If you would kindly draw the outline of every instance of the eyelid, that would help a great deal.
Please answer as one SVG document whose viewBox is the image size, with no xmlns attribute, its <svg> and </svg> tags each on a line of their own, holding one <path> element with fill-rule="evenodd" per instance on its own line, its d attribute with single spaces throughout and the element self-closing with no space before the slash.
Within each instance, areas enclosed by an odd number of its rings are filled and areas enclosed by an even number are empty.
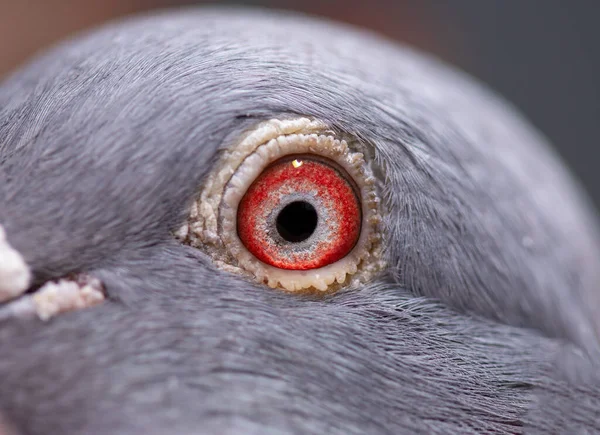
<svg viewBox="0 0 600 435">
<path fill-rule="evenodd" d="M 218 266 L 229 271 L 249 276 L 259 282 L 289 291 L 331 291 L 347 285 L 367 280 L 384 267 L 381 252 L 382 219 L 375 178 L 358 145 L 336 137 L 326 125 L 318 120 L 300 118 L 285 120 L 271 120 L 261 123 L 241 137 L 238 143 L 223 152 L 213 172 L 207 177 L 198 200 L 193 204 L 188 221 L 176 235 L 184 242 L 204 250 L 210 255 Z M 313 270 L 285 270 L 263 263 L 247 250 L 237 234 L 237 207 L 248 188 L 261 174 L 267 166 L 279 159 L 294 154 L 306 154 L 331 160 L 349 174 L 359 191 L 362 206 L 363 220 L 360 236 L 355 246 L 346 256 L 331 264 Z"/>
</svg>

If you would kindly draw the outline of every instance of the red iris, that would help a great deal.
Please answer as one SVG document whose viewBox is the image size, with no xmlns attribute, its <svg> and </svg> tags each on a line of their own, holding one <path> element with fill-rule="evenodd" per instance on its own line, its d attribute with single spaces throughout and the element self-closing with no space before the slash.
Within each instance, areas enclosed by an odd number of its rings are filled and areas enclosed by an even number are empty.
<svg viewBox="0 0 600 435">
<path fill-rule="evenodd" d="M 344 170 L 332 161 L 315 155 L 289 155 L 271 164 L 260 174 L 247 191 L 239 204 L 237 212 L 237 231 L 242 242 L 249 251 L 262 262 L 278 268 L 292 270 L 307 270 L 319 268 L 335 262 L 346 256 L 353 249 L 360 235 L 362 219 L 361 207 L 356 187 Z"/>
</svg>

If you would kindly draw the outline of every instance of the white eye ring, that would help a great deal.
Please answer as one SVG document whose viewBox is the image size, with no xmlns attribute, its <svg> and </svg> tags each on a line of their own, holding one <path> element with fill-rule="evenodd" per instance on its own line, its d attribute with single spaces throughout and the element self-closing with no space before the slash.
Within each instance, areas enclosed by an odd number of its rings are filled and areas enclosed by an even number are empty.
<svg viewBox="0 0 600 435">
<path fill-rule="evenodd" d="M 252 276 L 258 282 L 289 291 L 328 291 L 367 280 L 383 267 L 381 256 L 381 222 L 380 203 L 376 189 L 376 180 L 362 153 L 353 150 L 345 140 L 336 139 L 323 122 L 304 118 L 285 120 L 271 120 L 261 123 L 242 137 L 237 144 L 223 152 L 214 171 L 208 176 L 198 200 L 194 201 L 188 222 L 175 235 L 183 241 L 206 251 L 220 267 L 233 272 Z M 317 269 L 307 270 L 291 270 L 281 269 L 262 262 L 245 247 L 237 234 L 237 208 L 246 191 L 267 166 L 278 159 L 291 154 L 312 154 L 326 158 L 340 165 L 352 178 L 359 190 L 362 204 L 362 220 L 360 236 L 354 248 L 342 259 Z"/>
</svg>

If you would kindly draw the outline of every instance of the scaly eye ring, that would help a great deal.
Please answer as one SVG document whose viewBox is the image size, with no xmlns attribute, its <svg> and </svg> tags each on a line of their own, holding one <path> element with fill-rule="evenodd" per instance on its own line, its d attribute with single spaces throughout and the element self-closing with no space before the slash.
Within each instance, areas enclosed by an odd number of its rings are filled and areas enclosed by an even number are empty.
<svg viewBox="0 0 600 435">
<path fill-rule="evenodd" d="M 199 199 L 193 204 L 189 220 L 176 234 L 180 239 L 207 252 L 219 266 L 230 271 L 250 275 L 260 282 L 289 291 L 326 291 L 369 279 L 384 266 L 381 257 L 381 222 L 380 203 L 376 190 L 376 180 L 362 153 L 355 150 L 359 145 L 335 138 L 323 123 L 305 118 L 265 121 L 247 133 L 236 146 L 224 151 L 215 170 L 207 179 Z"/>
</svg>

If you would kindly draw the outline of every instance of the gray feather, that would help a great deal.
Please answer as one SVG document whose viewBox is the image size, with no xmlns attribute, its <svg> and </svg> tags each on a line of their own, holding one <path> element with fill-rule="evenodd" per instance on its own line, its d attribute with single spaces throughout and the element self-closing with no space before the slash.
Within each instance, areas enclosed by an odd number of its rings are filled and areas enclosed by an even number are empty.
<svg viewBox="0 0 600 435">
<path fill-rule="evenodd" d="M 317 20 L 261 11 L 198 9 L 119 22 L 55 48 L 7 80 L 0 88 L 0 220 L 12 245 L 25 257 L 38 283 L 74 272 L 90 272 L 102 279 L 112 300 L 99 308 L 61 317 L 48 324 L 13 321 L 0 325 L 0 411 L 23 433 L 507 433 L 548 429 L 549 414 L 567 403 L 579 410 L 576 428 L 597 430 L 598 387 L 582 391 L 574 373 L 589 373 L 591 385 L 600 385 L 593 365 L 586 360 L 598 350 L 600 327 L 600 243 L 594 215 L 580 191 L 539 134 L 512 108 L 472 80 L 430 58 L 367 33 Z M 185 220 L 188 209 L 219 148 L 228 146 L 243 129 L 263 119 L 292 115 L 314 116 L 368 144 L 379 167 L 386 217 L 388 269 L 378 280 L 359 289 L 322 300 L 279 294 L 214 269 L 200 253 L 175 243 L 170 232 Z M 558 355 L 583 354 L 581 362 L 566 364 Z M 588 407 L 575 406 L 584 394 Z"/>
</svg>

